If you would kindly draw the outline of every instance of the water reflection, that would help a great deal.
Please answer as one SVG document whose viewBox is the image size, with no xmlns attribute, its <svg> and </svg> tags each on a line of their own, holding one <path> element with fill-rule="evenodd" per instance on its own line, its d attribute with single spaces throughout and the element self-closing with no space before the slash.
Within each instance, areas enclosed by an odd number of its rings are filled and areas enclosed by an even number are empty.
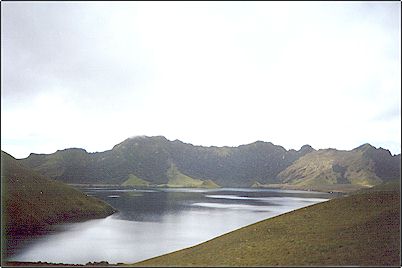
<svg viewBox="0 0 402 268">
<path fill-rule="evenodd" d="M 98 187 L 94 188 L 83 188 L 84 192 L 98 197 L 107 201 L 120 212 L 105 219 L 92 220 L 83 223 L 67 224 L 59 226 L 51 233 L 35 239 L 31 244 L 13 256 L 11 260 L 28 261 L 39 261 L 71 263 L 83 263 L 106 260 L 111 263 L 123 262 L 130 263 L 142 260 L 194 245 L 205 241 L 222 234 L 255 222 L 308 205 L 327 200 L 331 195 L 321 193 L 264 189 L 152 189 L 122 189 Z"/>
</svg>

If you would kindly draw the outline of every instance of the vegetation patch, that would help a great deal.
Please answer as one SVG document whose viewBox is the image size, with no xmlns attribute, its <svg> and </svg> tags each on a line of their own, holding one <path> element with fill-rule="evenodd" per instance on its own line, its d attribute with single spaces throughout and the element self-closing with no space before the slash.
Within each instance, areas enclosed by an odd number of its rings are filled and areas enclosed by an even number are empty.
<svg viewBox="0 0 402 268">
<path fill-rule="evenodd" d="M 318 150 L 302 156 L 291 165 L 277 175 L 284 183 L 306 187 L 310 187 L 320 185 L 325 185 L 348 184 L 366 186 L 368 187 L 380 184 L 383 180 L 378 175 L 389 177 L 389 172 L 384 172 L 395 168 L 390 174 L 397 174 L 397 164 L 387 164 L 390 168 L 386 169 L 384 163 L 379 166 L 380 161 L 374 161 L 372 155 L 366 153 L 372 151 L 375 156 L 386 153 L 384 151 L 367 145 L 350 151 L 344 151 L 332 149 Z M 396 159 L 387 154 L 383 158 L 390 158 L 389 161 L 393 163 Z"/>
<path fill-rule="evenodd" d="M 203 181 L 200 187 L 203 188 L 207 188 L 211 189 L 218 188 L 221 187 L 213 181 L 211 180 L 207 180 Z"/>
<path fill-rule="evenodd" d="M 121 184 L 123 186 L 149 186 L 150 184 L 149 182 L 138 177 L 130 173 L 128 179 Z"/>
<path fill-rule="evenodd" d="M 89 153 L 82 149 L 76 148 L 60 150 L 52 154 L 32 154 L 28 157 L 19 161 L 25 165 L 48 177 L 69 183 L 103 184 L 120 185 L 128 180 L 131 174 L 154 185 L 176 187 L 197 187 L 201 184 L 200 180 L 211 179 L 216 183 L 225 187 L 250 187 L 256 180 L 263 184 L 289 184 L 304 187 L 313 187 L 322 185 L 335 186 L 341 184 L 347 184 L 365 186 L 371 186 L 379 184 L 400 175 L 400 155 L 393 155 L 387 150 L 366 144 L 349 151 L 330 149 L 316 150 L 307 144 L 299 150 L 286 150 L 282 146 L 260 141 L 235 147 L 197 146 L 176 140 L 171 142 L 161 135 L 155 137 L 136 137 L 130 138 L 114 146 L 112 150 L 94 153 Z M 138 180 L 126 182 L 130 184 L 139 184 Z M 168 179 L 167 170 L 172 174 Z M 180 172 L 174 172 L 178 168 Z"/>
<path fill-rule="evenodd" d="M 161 186 L 171 187 L 196 188 L 216 188 L 220 186 L 218 185 L 211 180 L 204 180 L 193 178 L 184 174 L 179 171 L 177 167 L 173 164 L 170 165 L 172 166 L 168 169 L 167 174 L 168 180 L 168 184 L 162 185 Z"/>
</svg>

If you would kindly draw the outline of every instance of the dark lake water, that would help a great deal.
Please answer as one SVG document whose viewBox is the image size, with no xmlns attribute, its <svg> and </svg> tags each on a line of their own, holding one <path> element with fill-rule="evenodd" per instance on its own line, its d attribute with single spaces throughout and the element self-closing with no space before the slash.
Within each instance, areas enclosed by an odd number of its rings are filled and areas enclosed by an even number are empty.
<svg viewBox="0 0 402 268">
<path fill-rule="evenodd" d="M 268 189 L 242 189 L 236 188 L 208 189 L 135 189 L 96 187 L 80 188 L 86 193 L 104 200 L 120 211 L 104 219 L 92 220 L 80 223 L 66 224 L 55 226 L 53 232 L 34 238 L 29 241 L 13 255 L 8 259 L 18 261 L 32 261 L 74 263 L 84 264 L 91 261 L 100 261 L 132 263 L 195 245 L 228 232 L 264 219 L 333 198 L 330 194 L 314 192 Z"/>
</svg>

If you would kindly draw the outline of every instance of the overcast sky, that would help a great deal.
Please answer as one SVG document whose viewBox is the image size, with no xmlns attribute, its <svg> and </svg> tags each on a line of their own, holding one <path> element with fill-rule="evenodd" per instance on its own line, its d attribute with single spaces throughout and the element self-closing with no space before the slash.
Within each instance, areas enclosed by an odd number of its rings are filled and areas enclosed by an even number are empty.
<svg viewBox="0 0 402 268">
<path fill-rule="evenodd" d="M 1 2 L 1 149 L 18 158 L 26 157 L 31 153 L 52 153 L 59 149 L 81 147 L 90 152 L 107 150 L 128 137 L 139 135 L 162 135 L 171 140 L 177 139 L 196 145 L 235 146 L 261 140 L 297 150 L 306 143 L 317 149 L 333 148 L 350 150 L 364 143 L 388 149 L 394 154 L 401 152 L 401 4 L 396 2 L 169 2 Z"/>
</svg>

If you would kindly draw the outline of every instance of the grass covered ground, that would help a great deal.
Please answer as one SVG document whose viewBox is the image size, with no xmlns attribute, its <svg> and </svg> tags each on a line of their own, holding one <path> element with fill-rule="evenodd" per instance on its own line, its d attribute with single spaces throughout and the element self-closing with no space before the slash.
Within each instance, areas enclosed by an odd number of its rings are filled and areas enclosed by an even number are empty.
<svg viewBox="0 0 402 268">
<path fill-rule="evenodd" d="M 348 196 L 334 199 L 291 212 L 253 224 L 192 247 L 134 264 L 136 266 L 294 266 L 319 266 L 323 265 L 340 266 L 350 265 L 365 266 L 400 266 L 400 189 L 399 183 L 390 183 L 362 190 Z"/>
<path fill-rule="evenodd" d="M 140 186 L 145 187 L 150 185 L 150 183 L 149 182 L 138 177 L 132 174 L 130 174 L 127 180 L 122 183 L 122 186 Z"/>
<path fill-rule="evenodd" d="M 21 236 L 37 234 L 44 230 L 50 225 L 60 223 L 86 220 L 88 219 L 105 217 L 114 213 L 115 209 L 103 201 L 99 199 L 88 196 L 77 190 L 61 182 L 49 179 L 24 166 L 11 156 L 2 151 L 1 154 L 1 178 L 2 200 L 2 235 L 3 243 L 2 253 L 9 251 L 14 243 L 18 241 Z"/>
<path fill-rule="evenodd" d="M 221 187 L 211 180 L 202 180 L 197 178 L 193 178 L 184 174 L 179 171 L 177 167 L 176 167 L 173 163 L 167 172 L 168 184 L 162 184 L 157 186 L 160 187 L 182 188 L 218 188 Z"/>
</svg>

